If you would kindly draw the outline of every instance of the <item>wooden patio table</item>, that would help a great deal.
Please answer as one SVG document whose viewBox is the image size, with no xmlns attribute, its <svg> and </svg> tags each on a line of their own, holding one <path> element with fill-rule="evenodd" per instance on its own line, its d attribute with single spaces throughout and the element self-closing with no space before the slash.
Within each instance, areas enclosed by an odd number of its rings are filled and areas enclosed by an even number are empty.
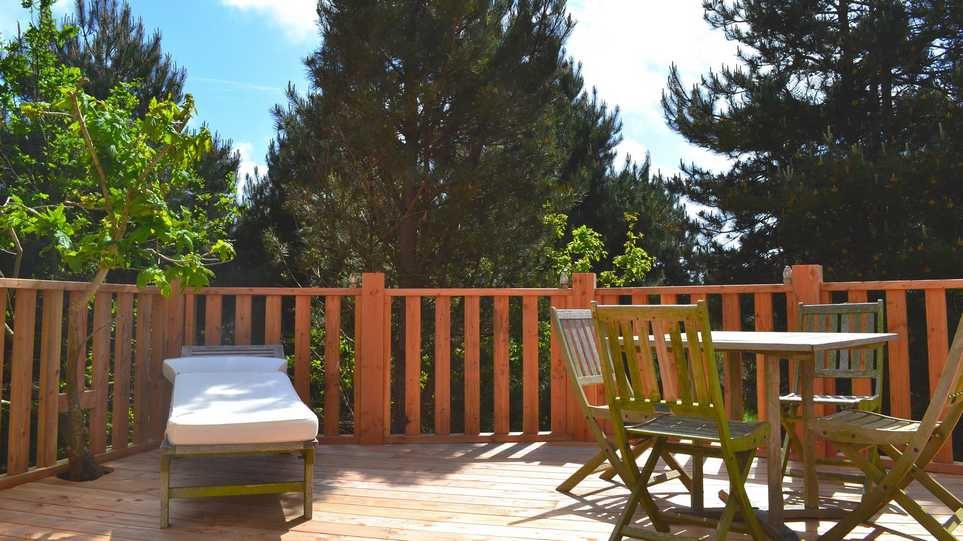
<svg viewBox="0 0 963 541">
<path fill-rule="evenodd" d="M 788 359 L 800 362 L 799 390 L 803 400 L 802 413 L 804 426 L 808 426 L 815 415 L 813 402 L 815 360 L 817 353 L 841 350 L 869 349 L 897 338 L 896 333 L 779 332 L 729 331 L 712 331 L 712 342 L 716 352 L 735 352 L 760 354 L 764 360 L 766 409 L 771 432 L 768 444 L 767 473 L 769 491 L 768 522 L 775 527 L 781 527 L 785 517 L 781 452 L 780 359 Z M 805 506 L 802 513 L 793 513 L 793 518 L 819 518 L 818 505 L 818 480 L 816 475 L 815 436 L 807 429 L 803 437 L 804 495 Z"/>
</svg>

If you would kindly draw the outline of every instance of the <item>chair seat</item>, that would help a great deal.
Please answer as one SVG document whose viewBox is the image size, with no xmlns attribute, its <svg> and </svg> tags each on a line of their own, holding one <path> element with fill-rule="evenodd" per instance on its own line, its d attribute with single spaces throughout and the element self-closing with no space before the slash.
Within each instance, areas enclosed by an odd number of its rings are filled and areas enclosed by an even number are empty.
<svg viewBox="0 0 963 541">
<path fill-rule="evenodd" d="M 874 401 L 877 397 L 873 396 L 859 395 L 842 395 L 815 394 L 813 404 L 844 406 L 856 406 L 864 402 Z M 802 403 L 802 396 L 797 393 L 790 393 L 780 397 L 780 403 L 785 404 L 792 404 L 794 405 Z"/>
<path fill-rule="evenodd" d="M 720 442 L 718 423 L 712 419 L 698 417 L 675 415 L 664 415 L 654 417 L 639 423 L 627 426 L 628 434 L 633 435 L 662 436 L 672 438 L 697 440 L 707 442 Z M 745 439 L 750 447 L 755 446 L 766 438 L 769 432 L 769 427 L 767 423 L 729 421 L 729 426 L 731 439 L 736 440 Z"/>
<path fill-rule="evenodd" d="M 830 441 L 837 441 L 841 443 L 906 445 L 919 430 L 921 422 L 886 416 L 878 413 L 855 410 L 844 410 L 828 416 L 818 418 L 813 420 L 811 429 Z"/>
</svg>

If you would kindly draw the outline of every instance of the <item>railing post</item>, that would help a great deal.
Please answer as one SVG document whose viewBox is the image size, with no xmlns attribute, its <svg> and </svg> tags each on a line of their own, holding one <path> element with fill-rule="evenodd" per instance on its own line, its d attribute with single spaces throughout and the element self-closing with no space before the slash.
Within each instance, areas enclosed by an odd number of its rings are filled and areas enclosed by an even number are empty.
<svg viewBox="0 0 963 541">
<path fill-rule="evenodd" d="M 566 388 L 566 407 L 568 420 L 567 425 L 569 433 L 574 440 L 585 441 L 594 441 L 589 431 L 573 388 L 570 383 Z M 596 287 L 596 275 L 592 273 L 572 273 L 572 294 L 570 298 L 569 308 L 590 308 L 591 302 L 595 299 Z M 595 404 L 601 404 L 605 402 L 603 389 L 599 385 L 594 388 L 586 389 L 586 395 L 589 401 Z"/>
<path fill-rule="evenodd" d="M 787 324 L 789 330 L 798 330 L 798 315 L 797 304 L 801 302 L 807 304 L 817 304 L 821 302 L 821 295 L 823 284 L 823 269 L 821 265 L 793 265 L 788 275 L 784 274 L 784 281 L 790 288 L 793 295 L 787 295 Z M 825 382 L 817 377 L 813 382 L 813 393 L 820 394 L 826 392 Z M 827 457 L 830 450 L 825 442 L 818 442 L 816 446 L 816 453 L 818 457 Z M 815 415 L 823 415 L 827 412 L 820 406 L 816 406 Z M 790 362 L 790 378 L 794 377 L 796 370 Z"/>
<path fill-rule="evenodd" d="M 822 287 L 823 287 L 823 269 L 821 265 L 792 265 L 789 276 L 784 276 L 785 283 L 790 286 L 793 293 L 792 306 L 790 313 L 795 314 L 795 303 L 802 302 L 808 304 L 815 304 L 820 303 Z M 794 316 L 789 322 L 789 329 L 794 329 L 797 323 Z"/>
<path fill-rule="evenodd" d="M 357 338 L 357 368 L 356 383 L 358 391 L 358 409 L 356 413 L 356 430 L 361 444 L 384 444 L 387 427 L 387 411 L 386 393 L 388 372 L 385 346 L 386 314 L 385 275 L 381 273 L 364 273 L 358 303 L 360 314 L 359 336 Z"/>
</svg>

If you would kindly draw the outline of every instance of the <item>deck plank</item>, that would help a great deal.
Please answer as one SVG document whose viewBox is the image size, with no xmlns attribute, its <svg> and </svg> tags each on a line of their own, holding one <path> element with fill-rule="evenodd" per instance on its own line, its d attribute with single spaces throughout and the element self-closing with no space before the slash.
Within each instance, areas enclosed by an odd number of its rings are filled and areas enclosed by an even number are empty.
<svg viewBox="0 0 963 541">
<path fill-rule="evenodd" d="M 606 539 L 629 494 L 623 485 L 591 477 L 580 484 L 573 496 L 558 493 L 553 489 L 595 451 L 591 445 L 560 443 L 506 443 L 502 444 L 405 444 L 378 446 L 320 446 L 316 464 L 313 521 L 302 521 L 300 494 L 173 501 L 172 529 L 158 530 L 159 493 L 158 454 L 155 450 L 111 462 L 114 472 L 90 483 L 73 483 L 51 478 L 0 491 L 0 539 L 13 538 L 138 540 L 227 539 L 249 540 L 378 539 L 445 541 L 558 539 L 563 540 Z M 175 462 L 173 484 L 295 479 L 300 473 L 300 459 L 294 456 L 183 459 Z M 907 539 L 906 535 L 926 539 L 925 531 L 897 507 L 890 507 L 877 521 L 882 529 L 859 528 L 850 538 Z M 766 503 L 765 463 L 757 463 L 750 477 L 750 500 L 762 508 Z M 860 498 L 860 486 L 822 483 L 822 496 L 855 503 Z M 667 483 L 654 489 L 654 496 L 663 503 L 687 504 L 687 498 L 680 484 Z M 717 459 L 706 462 L 707 496 L 727 487 Z M 947 511 L 918 488 L 911 488 L 910 495 L 938 518 Z M 814 539 L 832 524 L 790 523 L 806 539 Z M 794 478 L 785 484 L 789 503 L 799 504 L 800 482 Z M 939 476 L 953 493 L 963 493 L 963 477 Z M 707 505 L 719 505 L 708 497 Z"/>
</svg>

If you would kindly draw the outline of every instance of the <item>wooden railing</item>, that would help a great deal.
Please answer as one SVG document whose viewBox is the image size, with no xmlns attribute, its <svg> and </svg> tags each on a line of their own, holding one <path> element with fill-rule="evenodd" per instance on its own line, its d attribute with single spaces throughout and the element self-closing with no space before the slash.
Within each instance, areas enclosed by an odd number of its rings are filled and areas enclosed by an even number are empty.
<svg viewBox="0 0 963 541">
<path fill-rule="evenodd" d="M 529 441 L 589 439 L 548 323 L 550 307 L 588 307 L 593 300 L 605 303 L 683 303 L 706 300 L 715 329 L 780 330 L 793 329 L 797 302 L 836 302 L 885 298 L 887 327 L 901 337 L 888 348 L 885 411 L 903 417 L 920 416 L 942 367 L 948 347 L 949 318 L 958 318 L 961 307 L 953 290 L 963 290 L 963 280 L 826 283 L 818 266 L 799 265 L 784 283 L 772 284 L 597 288 L 593 274 L 575 274 L 570 288 L 524 289 L 388 289 L 381 273 L 365 274 L 359 288 L 204 288 L 163 297 L 155 290 L 123 285 L 105 286 L 82 325 L 67 325 L 65 309 L 85 284 L 28 280 L 0 280 L 3 316 L 12 333 L 0 333 L 0 465 L 5 466 L 0 488 L 61 471 L 64 453 L 58 415 L 67 408 L 62 390 L 67 377 L 84 379 L 83 406 L 87 409 L 93 451 L 101 461 L 153 447 L 162 439 L 171 388 L 160 374 L 162 359 L 177 355 L 182 344 L 282 343 L 290 356 L 290 372 L 299 395 L 320 416 L 322 442 L 374 443 L 424 441 Z M 727 404 L 733 416 L 766 415 L 761 397 L 763 374 L 742 355 L 730 355 L 723 364 Z M 67 340 L 84 340 L 85 374 L 63 374 Z M 963 464 L 953 463 L 953 452 L 963 448 L 950 442 L 940 454 L 938 468 L 963 474 Z"/>
</svg>

